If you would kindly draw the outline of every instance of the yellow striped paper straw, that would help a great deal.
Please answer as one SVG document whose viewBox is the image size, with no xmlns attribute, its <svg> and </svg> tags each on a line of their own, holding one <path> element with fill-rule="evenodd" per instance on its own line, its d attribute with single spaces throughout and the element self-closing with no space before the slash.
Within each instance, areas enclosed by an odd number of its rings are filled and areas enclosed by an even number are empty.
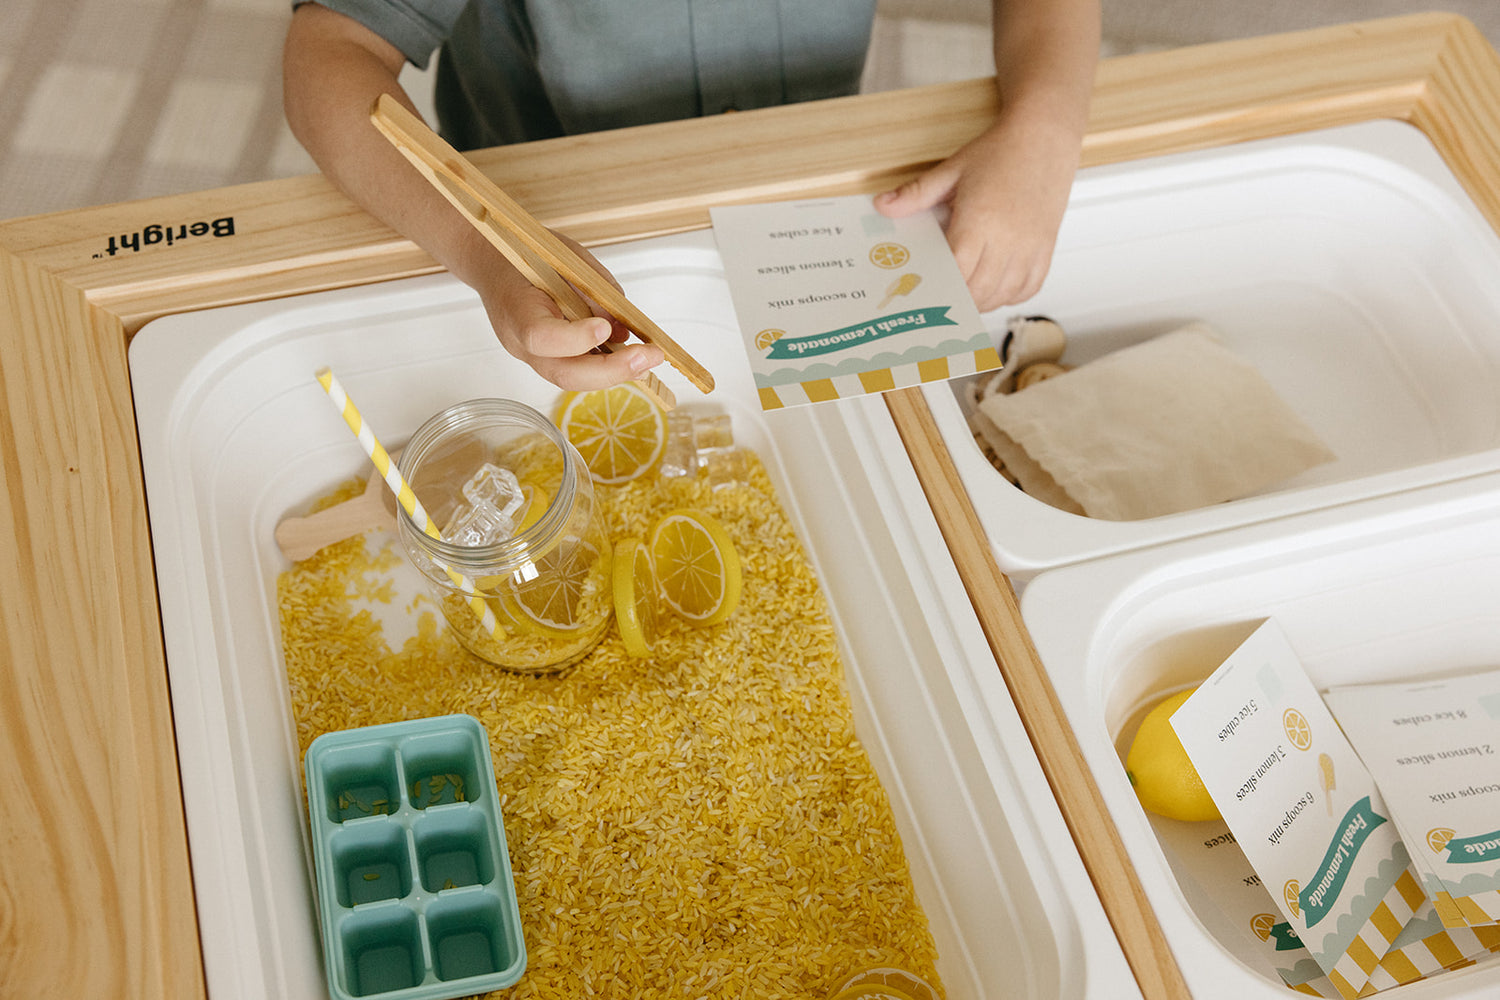
<svg viewBox="0 0 1500 1000">
<path fill-rule="evenodd" d="M 323 367 L 315 375 L 334 406 L 338 410 L 381 475 L 386 485 L 416 525 L 427 535 L 439 541 L 443 540 L 440 531 L 422 506 L 397 466 L 366 422 L 329 367 Z M 478 617 L 483 628 L 499 642 L 506 638 L 503 628 L 471 579 L 434 558 L 437 564 L 463 593 L 467 594 L 469 606 Z"/>
</svg>

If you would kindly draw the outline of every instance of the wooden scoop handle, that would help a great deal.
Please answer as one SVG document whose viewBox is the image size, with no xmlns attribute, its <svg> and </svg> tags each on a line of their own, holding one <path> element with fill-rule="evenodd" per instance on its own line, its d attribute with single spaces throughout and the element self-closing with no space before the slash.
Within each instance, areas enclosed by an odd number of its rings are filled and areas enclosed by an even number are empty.
<svg viewBox="0 0 1500 1000">
<path fill-rule="evenodd" d="M 376 471 L 367 482 L 364 493 L 309 515 L 283 519 L 276 527 L 274 537 L 283 554 L 294 562 L 308 558 L 327 546 L 370 530 L 390 527 L 394 520 L 394 501 Z"/>
</svg>

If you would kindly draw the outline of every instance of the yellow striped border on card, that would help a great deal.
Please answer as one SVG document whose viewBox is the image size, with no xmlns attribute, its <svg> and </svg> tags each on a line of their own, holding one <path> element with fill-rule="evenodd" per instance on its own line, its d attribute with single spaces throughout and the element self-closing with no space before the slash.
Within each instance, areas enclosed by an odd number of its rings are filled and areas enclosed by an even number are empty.
<svg viewBox="0 0 1500 1000">
<path fill-rule="evenodd" d="M 1390 950 L 1390 945 L 1417 912 L 1408 900 L 1409 887 L 1401 881 L 1411 876 L 1410 868 L 1396 880 L 1330 972 L 1327 977 L 1345 1000 L 1360 996 L 1373 979 L 1378 988 L 1380 982 L 1392 979 L 1390 972 L 1382 969 L 1381 960 Z M 1416 885 L 1414 877 L 1411 884 Z"/>
<path fill-rule="evenodd" d="M 767 411 L 798 404 L 804 401 L 815 403 L 865 394 L 876 394 L 907 386 L 950 379 L 1000 368 L 1002 363 L 997 349 L 991 345 L 968 353 L 936 358 L 892 368 L 882 368 L 834 378 L 811 379 L 778 387 L 759 386 L 757 390 L 762 410 Z"/>
</svg>

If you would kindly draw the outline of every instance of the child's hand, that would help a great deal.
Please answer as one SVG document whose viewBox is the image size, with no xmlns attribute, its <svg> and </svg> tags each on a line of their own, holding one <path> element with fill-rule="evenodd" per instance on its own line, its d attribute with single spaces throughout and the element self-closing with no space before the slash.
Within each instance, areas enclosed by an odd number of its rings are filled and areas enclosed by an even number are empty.
<svg viewBox="0 0 1500 1000">
<path fill-rule="evenodd" d="M 876 196 L 876 207 L 887 216 L 900 217 L 947 203 L 952 211 L 947 225 L 948 241 L 976 304 L 982 312 L 1026 300 L 1038 292 L 1048 271 L 1078 159 L 1078 140 L 1067 132 L 1022 136 L 999 122 L 949 158 L 903 186 Z"/>
<path fill-rule="evenodd" d="M 549 294 L 531 285 L 515 268 L 497 254 L 479 291 L 495 334 L 507 351 L 553 384 L 568 390 L 598 389 L 636 378 L 665 360 L 660 348 L 639 341 L 625 343 L 630 331 L 595 306 L 596 316 L 577 320 L 567 320 Z M 568 240 L 576 251 L 618 287 L 612 275 L 582 247 Z M 590 353 L 604 342 L 611 342 L 612 353 Z"/>
</svg>

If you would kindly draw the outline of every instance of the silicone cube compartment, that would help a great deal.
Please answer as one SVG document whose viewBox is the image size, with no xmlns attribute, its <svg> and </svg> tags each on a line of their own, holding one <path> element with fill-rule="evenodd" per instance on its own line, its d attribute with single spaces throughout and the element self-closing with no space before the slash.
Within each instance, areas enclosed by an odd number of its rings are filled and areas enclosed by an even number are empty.
<svg viewBox="0 0 1500 1000">
<path fill-rule="evenodd" d="M 309 746 L 304 763 L 328 987 L 334 998 L 386 997 L 407 1000 L 437 1000 L 509 987 L 521 977 L 526 956 L 487 735 L 472 716 L 453 715 L 326 733 Z"/>
</svg>

